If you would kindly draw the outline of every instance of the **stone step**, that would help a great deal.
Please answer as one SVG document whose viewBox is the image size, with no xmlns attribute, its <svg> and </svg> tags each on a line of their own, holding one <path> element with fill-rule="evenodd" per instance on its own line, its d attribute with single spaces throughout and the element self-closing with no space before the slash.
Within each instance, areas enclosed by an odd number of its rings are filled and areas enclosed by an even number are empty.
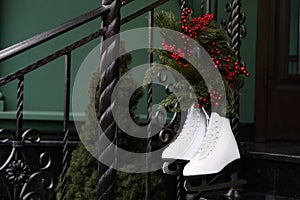
<svg viewBox="0 0 300 200">
<path fill-rule="evenodd" d="M 300 145 L 293 143 L 272 143 L 270 144 L 251 144 L 248 152 L 242 160 L 241 170 L 242 178 L 246 179 L 248 183 L 247 184 L 244 189 L 248 191 L 253 191 L 259 193 L 282 196 L 288 197 L 294 199 L 300 199 Z M 270 199 L 277 199 L 275 198 L 267 197 Z"/>
</svg>

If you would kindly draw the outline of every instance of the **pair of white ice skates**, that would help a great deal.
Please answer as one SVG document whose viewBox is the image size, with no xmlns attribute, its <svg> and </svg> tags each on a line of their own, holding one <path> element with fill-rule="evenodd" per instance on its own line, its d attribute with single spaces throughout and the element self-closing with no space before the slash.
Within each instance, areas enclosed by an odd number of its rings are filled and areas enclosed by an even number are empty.
<svg viewBox="0 0 300 200">
<path fill-rule="evenodd" d="M 184 126 L 178 136 L 162 153 L 162 158 L 166 160 L 182 160 L 189 161 L 185 166 L 183 172 L 183 176 L 190 176 L 211 174 L 220 172 L 223 168 L 233 161 L 240 158 L 239 150 L 230 126 L 229 120 L 212 111 L 210 119 L 204 110 L 192 106 L 189 110 Z"/>
</svg>

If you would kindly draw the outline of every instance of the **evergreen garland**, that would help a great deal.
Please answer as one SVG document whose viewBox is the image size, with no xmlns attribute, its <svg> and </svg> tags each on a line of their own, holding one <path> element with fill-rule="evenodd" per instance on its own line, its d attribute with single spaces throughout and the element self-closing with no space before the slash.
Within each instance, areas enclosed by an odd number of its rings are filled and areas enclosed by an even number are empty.
<svg viewBox="0 0 300 200">
<path fill-rule="evenodd" d="M 201 17 L 192 18 L 192 11 L 186 7 L 181 15 L 180 20 L 177 20 L 175 16 L 172 12 L 160 11 L 154 15 L 156 25 L 161 28 L 174 30 L 183 33 L 182 39 L 183 43 L 180 47 L 174 45 L 176 38 L 173 38 L 162 30 L 161 33 L 165 40 L 163 43 L 163 49 L 153 49 L 152 52 L 160 58 L 159 65 L 167 65 L 184 76 L 191 86 L 198 100 L 198 106 L 200 107 L 204 106 L 209 112 L 213 103 L 216 108 L 223 97 L 219 92 L 217 88 L 213 88 L 210 94 L 202 76 L 210 77 L 210 73 L 209 70 L 200 75 L 196 69 L 191 64 L 187 62 L 185 58 L 194 59 L 192 54 L 188 49 L 188 38 L 191 38 L 195 40 L 208 52 L 220 73 L 222 77 L 225 88 L 227 105 L 226 112 L 226 117 L 238 117 L 236 116 L 232 116 L 232 112 L 234 101 L 234 93 L 239 94 L 239 89 L 243 86 L 245 78 L 246 77 L 250 76 L 246 69 L 246 67 L 239 63 L 235 52 L 228 44 L 229 39 L 225 31 L 217 27 L 216 22 L 212 19 L 215 17 L 211 14 L 207 14 Z M 184 91 L 185 82 L 180 80 L 172 85 L 176 91 L 183 91 L 182 93 L 178 92 L 176 97 L 175 94 L 171 94 L 160 103 L 164 106 L 169 106 L 183 100 L 187 94 Z M 158 65 L 147 72 L 144 82 L 149 82 L 151 77 L 162 69 Z M 180 110 L 187 110 L 190 106 L 192 102 L 186 101 L 184 105 L 180 105 Z M 178 108 L 173 110 L 178 112 Z M 224 112 L 224 110 L 219 111 Z"/>
</svg>

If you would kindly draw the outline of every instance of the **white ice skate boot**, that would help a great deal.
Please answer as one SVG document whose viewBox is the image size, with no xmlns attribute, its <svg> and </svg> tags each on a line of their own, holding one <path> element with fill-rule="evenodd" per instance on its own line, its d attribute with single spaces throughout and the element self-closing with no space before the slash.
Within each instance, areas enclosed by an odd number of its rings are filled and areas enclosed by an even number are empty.
<svg viewBox="0 0 300 200">
<path fill-rule="evenodd" d="M 240 158 L 238 147 L 231 129 L 230 124 L 228 119 L 217 114 L 218 113 L 212 112 L 207 131 L 198 151 L 188 164 L 184 167 L 183 174 L 185 176 L 190 176 L 211 174 L 220 172 L 223 168 L 233 161 Z"/>
<path fill-rule="evenodd" d="M 163 152 L 162 155 L 162 159 L 181 160 L 191 160 L 194 156 L 199 148 L 199 147 L 202 142 L 202 140 L 206 131 L 207 124 L 207 120 L 205 115 L 201 109 L 197 108 L 195 108 L 193 104 L 190 109 L 188 111 L 187 117 L 184 125 L 181 131 L 176 139 L 172 142 L 170 144 Z"/>
</svg>

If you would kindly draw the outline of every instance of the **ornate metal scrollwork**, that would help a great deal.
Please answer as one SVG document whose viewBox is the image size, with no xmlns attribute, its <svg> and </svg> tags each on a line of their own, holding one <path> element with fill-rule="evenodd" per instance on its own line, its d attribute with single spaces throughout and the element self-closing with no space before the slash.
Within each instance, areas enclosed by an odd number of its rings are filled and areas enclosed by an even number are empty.
<svg viewBox="0 0 300 200">
<path fill-rule="evenodd" d="M 40 189 L 49 190 L 53 189 L 54 185 L 54 181 L 53 179 L 47 171 L 50 167 L 52 162 L 50 155 L 46 152 L 40 154 L 39 165 L 40 163 L 39 169 L 38 171 L 32 174 L 29 178 L 29 179 L 22 189 L 20 196 L 23 199 L 43 199 L 41 193 L 40 195 L 37 188 L 37 191 L 30 191 L 26 193 L 26 192 L 32 183 L 33 185 L 34 180 L 40 180 L 37 182 L 41 183 L 39 184 L 42 188 Z"/>
<path fill-rule="evenodd" d="M 14 199 L 45 199 L 41 193 L 41 189 L 46 190 L 53 189 L 54 183 L 53 179 L 47 171 L 50 167 L 52 163 L 50 154 L 46 152 L 41 153 L 39 157 L 39 167 L 37 170 L 33 170 L 30 166 L 29 159 L 26 158 L 24 151 L 22 151 L 23 146 L 27 143 L 34 144 L 38 144 L 41 140 L 41 136 L 40 132 L 34 129 L 29 129 L 23 132 L 23 133 L 18 139 L 12 131 L 4 129 L 0 129 L 0 135 L 5 135 L 6 138 L 0 140 L 0 144 L 7 144 L 11 143 L 11 149 L 7 157 L 2 165 L 0 165 L 0 173 L 2 173 L 5 181 L 2 183 L 7 183 L 6 188 L 11 188 L 15 191 L 14 194 Z M 43 188 L 30 187 L 34 183 Z"/>
<path fill-rule="evenodd" d="M 0 135 L 10 135 L 11 137 L 10 138 L 0 139 L 0 143 L 3 144 L 5 144 L 10 141 L 14 139 L 15 139 L 15 137 L 13 133 L 14 132 L 9 131 L 11 130 L 4 129 L 0 129 Z"/>
<path fill-rule="evenodd" d="M 13 160 L 8 166 L 6 170 L 6 178 L 9 182 L 11 184 L 15 186 L 22 186 L 29 180 L 30 174 L 30 169 L 26 162 L 21 160 Z"/>
<path fill-rule="evenodd" d="M 166 124 L 164 126 L 159 133 L 159 138 L 162 143 L 169 143 L 174 137 L 176 135 L 180 125 L 180 117 L 181 113 L 179 112 L 173 112 L 174 108 L 176 108 L 180 105 L 177 102 L 175 105 L 171 105 L 165 108 L 166 111 L 170 113 L 174 113 L 170 121 Z M 166 69 L 165 72 L 163 69 L 157 73 L 157 77 L 159 82 L 161 83 L 165 83 L 170 79 L 169 76 L 171 74 L 168 74 Z M 163 121 L 166 121 L 167 115 L 168 114 L 160 111 L 157 111 L 155 115 L 156 120 L 159 124 Z M 167 84 L 165 87 L 165 93 L 170 94 L 174 92 L 174 87 L 173 89 L 172 84 Z"/>
<path fill-rule="evenodd" d="M 22 139 L 22 141 L 23 143 L 27 141 L 31 143 L 40 143 L 41 139 L 41 135 L 40 132 L 35 129 L 29 129 L 27 130 L 23 133 L 21 137 Z M 35 136 L 35 138 L 31 137 L 34 136 Z"/>
<path fill-rule="evenodd" d="M 1 144 L 5 144 L 9 142 L 12 142 L 16 140 L 16 138 L 13 132 L 9 130 L 5 129 L 1 129 L 0 131 L 0 135 L 4 135 L 11 136 L 4 139 L 1 139 L 0 142 Z M 9 156 L 8 157 L 5 162 L 1 165 L 0 166 L 0 172 L 2 171 L 8 166 L 12 159 L 15 154 L 16 149 L 14 148 L 12 148 L 12 149 Z"/>
<path fill-rule="evenodd" d="M 174 130 L 167 127 L 164 127 L 159 133 L 159 139 L 162 141 L 160 142 L 167 143 L 171 140 L 170 137 L 174 138 L 173 137 L 177 134 L 176 133 Z"/>
</svg>

